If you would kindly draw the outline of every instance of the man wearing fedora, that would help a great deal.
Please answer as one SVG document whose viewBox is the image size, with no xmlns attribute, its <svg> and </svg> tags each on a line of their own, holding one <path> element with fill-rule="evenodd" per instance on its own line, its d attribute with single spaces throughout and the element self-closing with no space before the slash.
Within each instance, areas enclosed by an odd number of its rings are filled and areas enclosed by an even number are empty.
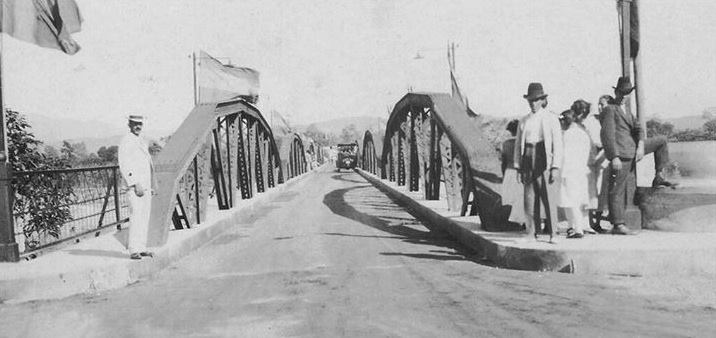
<svg viewBox="0 0 716 338">
<path fill-rule="evenodd" d="M 531 112 L 522 118 L 519 123 L 516 138 L 514 156 L 514 164 L 519 173 L 518 178 L 524 186 L 524 207 L 526 218 L 526 241 L 533 241 L 536 237 L 536 225 L 540 224 L 542 218 L 540 212 L 542 207 L 545 212 L 546 227 L 550 228 L 550 243 L 556 243 L 556 212 L 550 205 L 546 174 L 548 174 L 548 181 L 550 185 L 556 181 L 563 155 L 562 132 L 558 116 L 545 110 L 547 96 L 540 83 L 529 83 L 527 94 L 523 96 L 528 102 Z"/>
<path fill-rule="evenodd" d="M 137 115 L 129 115 L 128 120 L 129 133 L 124 136 L 120 143 L 118 151 L 118 160 L 121 173 L 127 185 L 131 211 L 128 244 L 131 259 L 140 259 L 144 256 L 152 257 L 153 253 L 149 252 L 146 247 L 148 231 L 148 226 L 151 207 L 152 183 L 152 162 L 148 145 L 144 138 L 140 136 L 144 122 L 143 116 Z"/>
<path fill-rule="evenodd" d="M 614 90 L 615 96 L 614 100 L 603 110 L 601 118 L 601 139 L 606 158 L 610 161 L 611 171 L 608 194 L 610 218 L 613 225 L 612 234 L 627 235 L 634 233 L 625 226 L 626 191 L 627 177 L 635 170 L 635 163 L 641 160 L 645 154 L 654 153 L 656 174 L 651 185 L 656 188 L 665 187 L 673 187 L 677 184 L 667 181 L 663 176 L 663 169 L 669 164 L 668 145 L 665 137 L 654 137 L 645 140 L 644 132 L 639 122 L 630 111 L 624 109 L 624 105 L 631 93 L 635 88 L 628 77 L 620 77 Z"/>
</svg>

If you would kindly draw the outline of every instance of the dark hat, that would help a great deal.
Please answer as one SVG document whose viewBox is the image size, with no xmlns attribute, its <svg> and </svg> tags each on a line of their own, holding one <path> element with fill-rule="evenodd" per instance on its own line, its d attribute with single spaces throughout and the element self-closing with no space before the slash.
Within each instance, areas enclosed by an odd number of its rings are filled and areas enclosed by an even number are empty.
<svg viewBox="0 0 716 338">
<path fill-rule="evenodd" d="M 623 77 L 619 77 L 616 87 L 613 87 L 616 93 L 623 95 L 626 95 L 632 92 L 636 87 L 632 85 L 629 77 L 625 77 L 621 76 Z"/>
<path fill-rule="evenodd" d="M 530 83 L 528 87 L 527 94 L 523 96 L 523 97 L 529 101 L 531 101 L 547 97 L 548 95 L 544 93 L 543 87 L 542 87 L 541 83 Z"/>
</svg>

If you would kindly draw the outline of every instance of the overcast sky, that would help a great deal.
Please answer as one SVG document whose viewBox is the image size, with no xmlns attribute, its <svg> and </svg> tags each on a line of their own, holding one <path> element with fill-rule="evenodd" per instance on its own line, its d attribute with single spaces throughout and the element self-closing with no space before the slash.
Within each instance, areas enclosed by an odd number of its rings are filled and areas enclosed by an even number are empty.
<svg viewBox="0 0 716 338">
<path fill-rule="evenodd" d="M 460 83 L 476 112 L 497 116 L 524 114 L 527 107 L 522 97 L 530 81 L 542 82 L 550 97 L 550 109 L 563 111 L 578 97 L 594 102 L 600 94 L 609 93 L 620 73 L 617 11 L 614 0 L 386 1 L 152 0 L 76 0 L 84 18 L 82 32 L 73 35 L 83 49 L 76 55 L 68 56 L 4 37 L 3 70 L 6 106 L 23 112 L 124 124 L 123 116 L 138 113 L 150 116 L 149 129 L 175 129 L 191 110 L 193 105 L 191 52 L 202 49 L 217 57 L 229 57 L 234 65 L 253 67 L 261 72 L 261 106 L 263 110 L 276 109 L 297 124 L 353 115 L 387 116 L 387 111 L 411 86 L 417 91 L 450 91 L 446 51 L 447 41 L 457 42 L 456 63 Z M 716 105 L 716 0 L 669 1 L 665 0 L 642 0 L 642 35 L 646 107 L 647 113 L 670 117 L 699 114 L 704 108 Z M 424 58 L 414 59 L 418 50 Z"/>
</svg>

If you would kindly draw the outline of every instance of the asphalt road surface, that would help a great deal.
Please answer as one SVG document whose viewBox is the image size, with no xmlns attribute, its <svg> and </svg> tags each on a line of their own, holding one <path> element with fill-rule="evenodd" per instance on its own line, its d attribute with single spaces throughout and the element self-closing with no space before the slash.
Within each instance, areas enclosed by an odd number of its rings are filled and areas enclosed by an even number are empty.
<svg viewBox="0 0 716 338">
<path fill-rule="evenodd" d="M 0 306 L 0 336 L 113 337 L 235 336 L 240 337 L 382 337 L 605 336 L 716 336 L 716 308 L 695 297 L 683 298 L 679 290 L 664 290 L 664 281 L 618 276 L 582 276 L 497 269 L 447 238 L 430 233 L 418 221 L 355 173 L 324 171 L 315 173 L 263 207 L 255 215 L 248 215 L 233 229 L 151 278 L 119 290 L 58 300 Z"/>
</svg>

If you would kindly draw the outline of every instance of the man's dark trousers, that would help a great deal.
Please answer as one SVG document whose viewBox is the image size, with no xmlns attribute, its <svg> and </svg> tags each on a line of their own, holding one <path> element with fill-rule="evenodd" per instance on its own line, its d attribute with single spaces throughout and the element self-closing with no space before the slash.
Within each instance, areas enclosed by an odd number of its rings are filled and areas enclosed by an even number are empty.
<svg viewBox="0 0 716 338">
<path fill-rule="evenodd" d="M 615 170 L 614 168 L 610 168 L 609 187 L 609 211 L 612 224 L 626 224 L 625 210 L 626 208 L 627 188 L 628 176 L 634 174 L 634 170 L 635 168 L 633 159 L 628 159 L 620 158 L 623 167 L 619 170 Z"/>
<path fill-rule="evenodd" d="M 543 208 L 545 212 L 545 229 L 552 235 L 556 234 L 556 226 L 553 222 L 553 216 L 555 216 L 550 207 L 549 194 L 545 174 L 548 173 L 546 157 L 546 152 L 544 142 L 539 142 L 536 144 L 525 144 L 524 153 L 521 160 L 522 179 L 524 186 L 524 203 L 525 217 L 533 217 L 533 227 L 530 228 L 529 221 L 527 224 L 528 228 L 526 230 L 529 235 L 533 235 L 538 232 L 541 222 L 541 209 Z"/>
<path fill-rule="evenodd" d="M 645 154 L 654 153 L 655 169 L 657 173 L 666 167 L 669 163 L 669 156 L 667 142 L 667 138 L 663 136 L 657 136 L 648 138 L 644 142 L 644 150 Z"/>
</svg>

